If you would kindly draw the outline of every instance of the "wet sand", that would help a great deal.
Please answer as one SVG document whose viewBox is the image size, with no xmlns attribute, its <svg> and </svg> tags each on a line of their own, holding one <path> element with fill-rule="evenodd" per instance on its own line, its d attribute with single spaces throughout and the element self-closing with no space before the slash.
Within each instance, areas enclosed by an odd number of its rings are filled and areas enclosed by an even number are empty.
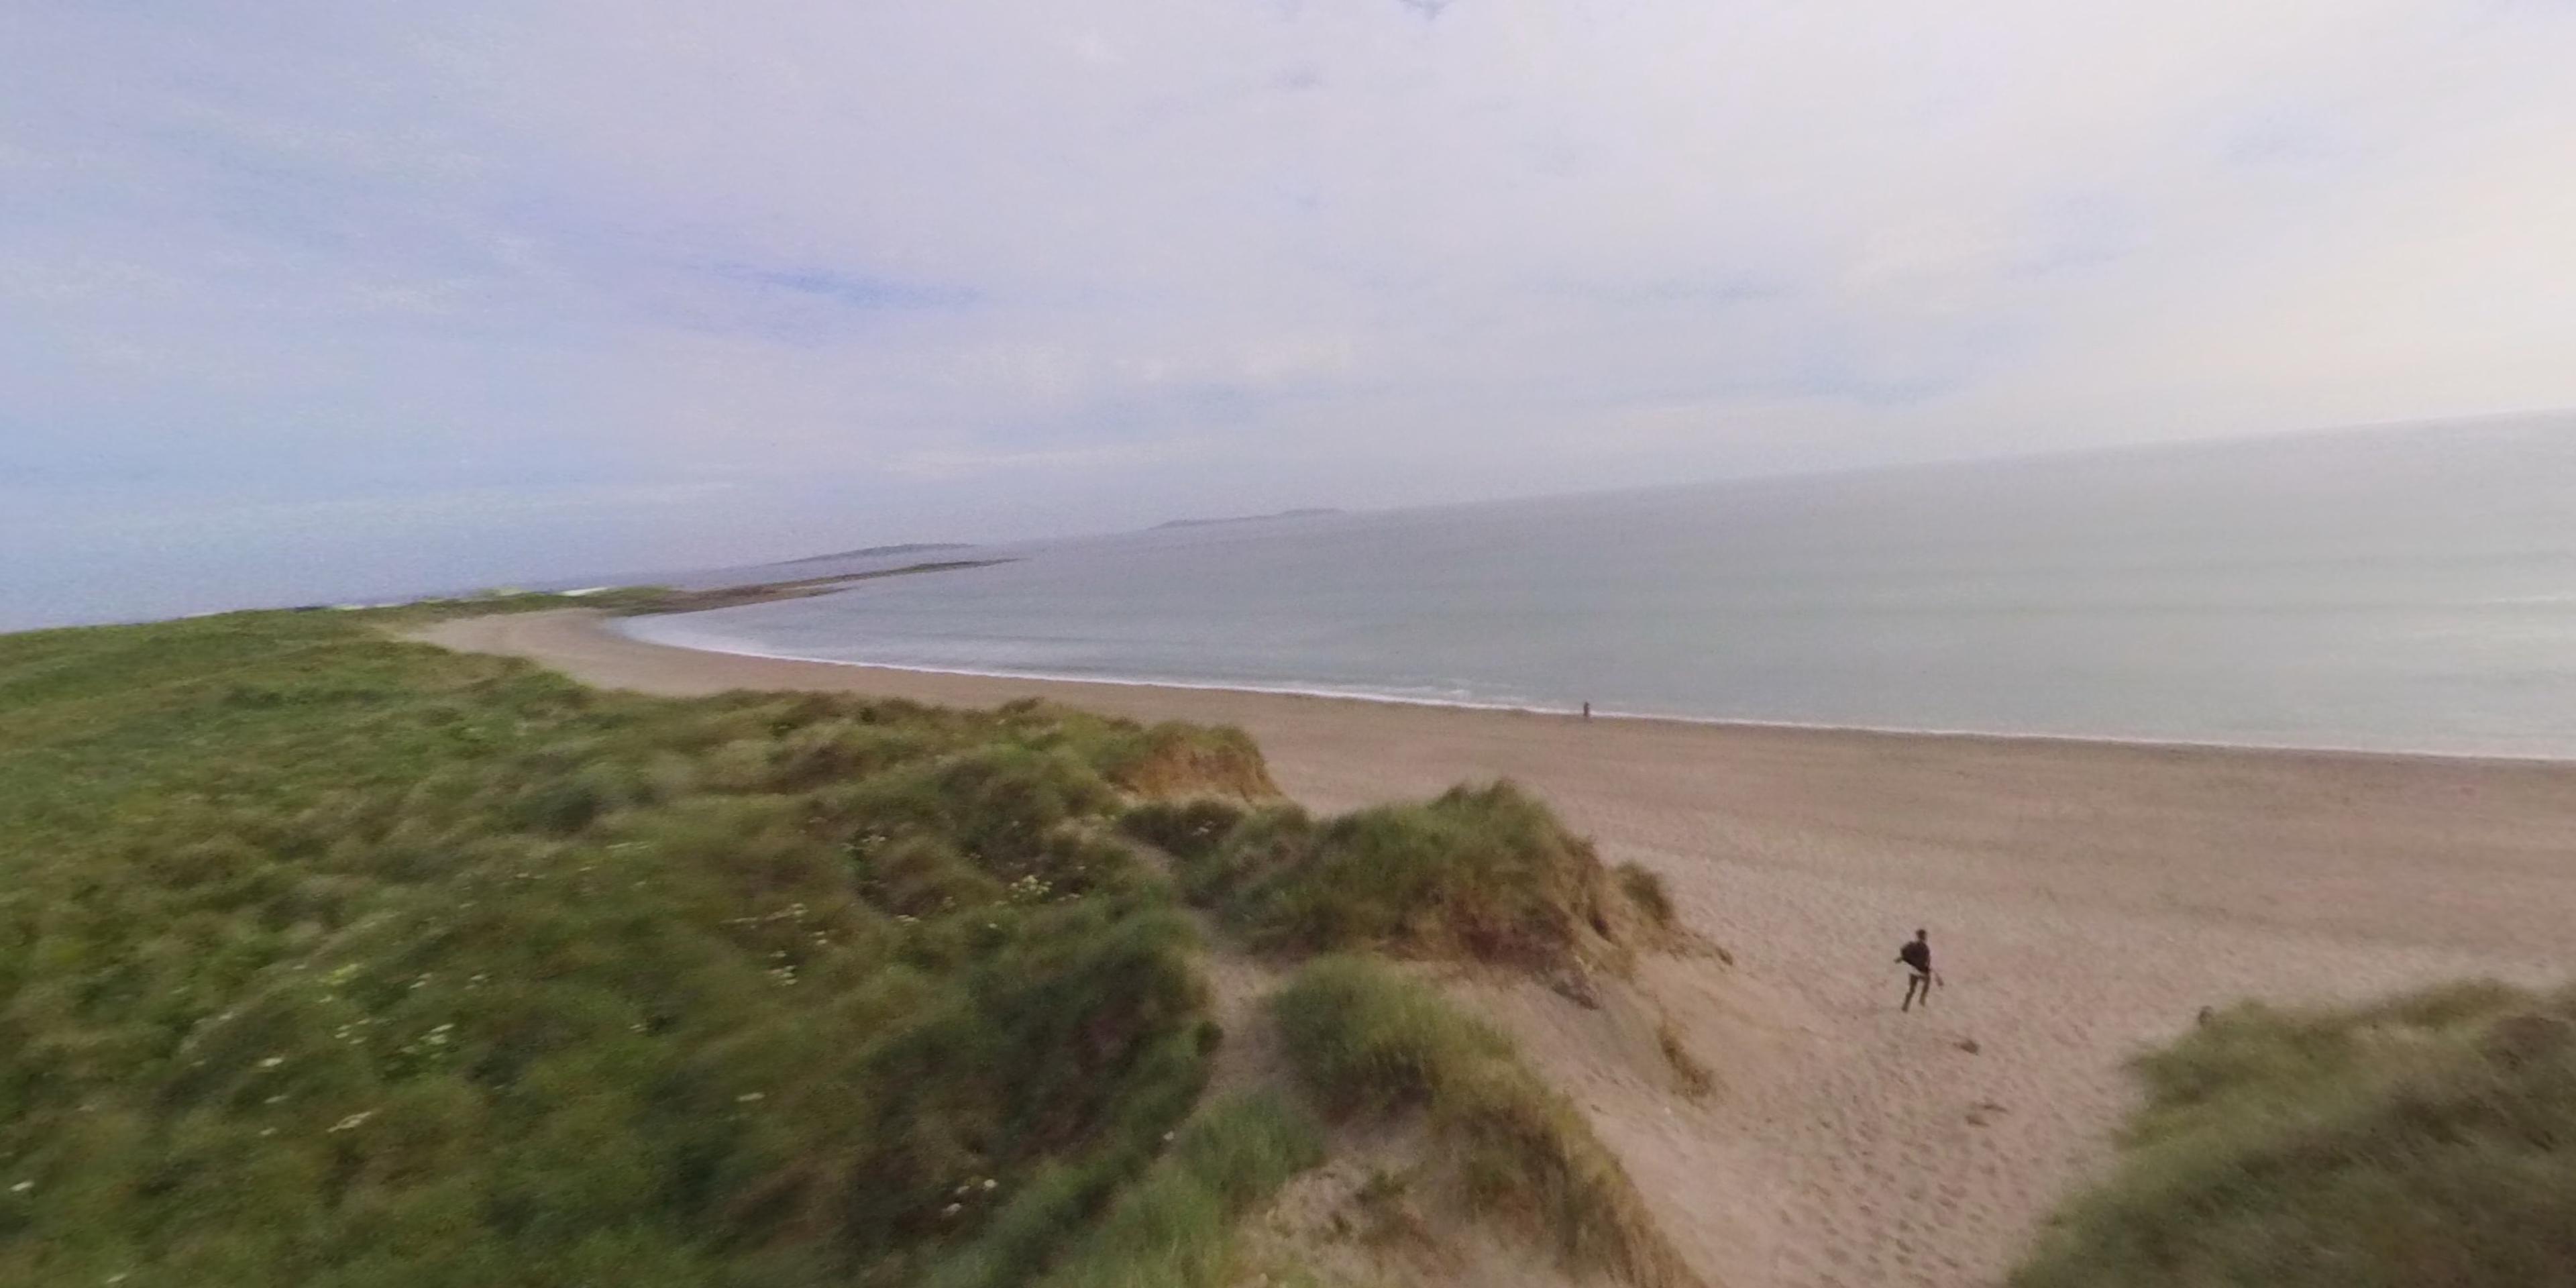
<svg viewBox="0 0 2576 1288">
<path fill-rule="evenodd" d="M 592 684 L 678 696 L 747 688 L 857 692 L 972 707 L 1033 695 L 1119 716 L 1238 724 L 1259 739 L 1284 790 L 1319 810 L 1433 793 L 1458 780 L 1511 776 L 1541 793 L 1612 860 L 1640 860 L 1666 876 L 1687 921 L 1733 951 L 1738 964 L 1663 967 L 1656 981 L 1721 1079 L 1707 1107 L 1675 1113 L 1612 1065 L 1575 1048 L 1532 1053 L 1568 1080 L 1696 1261 L 1731 1288 L 1994 1283 L 2055 1201 L 2107 1158 L 2107 1135 L 2131 1100 L 2121 1061 L 2188 1026 L 2197 1008 L 2252 997 L 2285 1002 L 2342 999 L 2475 974 L 2539 982 L 2564 976 L 2576 903 L 2576 765 L 1606 720 L 1238 692 L 956 676 L 704 653 L 630 641 L 584 610 L 444 622 L 423 636 L 449 647 L 530 657 Z M 1926 926 L 1947 984 L 1928 1013 L 1899 1014 L 1898 942 Z"/>
</svg>

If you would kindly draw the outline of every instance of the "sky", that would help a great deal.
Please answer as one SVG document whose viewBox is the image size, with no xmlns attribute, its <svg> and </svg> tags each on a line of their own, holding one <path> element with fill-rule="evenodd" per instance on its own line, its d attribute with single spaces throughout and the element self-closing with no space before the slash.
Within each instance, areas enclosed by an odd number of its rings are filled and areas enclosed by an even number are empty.
<svg viewBox="0 0 2576 1288">
<path fill-rule="evenodd" d="M 2567 0 L 1752 4 L 1706 0 L 1178 0 L 859 2 L 6 0 L 0 34 L 0 627 L 738 562 L 890 541 L 1010 539 L 1306 505 L 1383 506 L 2576 405 L 2576 7 Z"/>
</svg>

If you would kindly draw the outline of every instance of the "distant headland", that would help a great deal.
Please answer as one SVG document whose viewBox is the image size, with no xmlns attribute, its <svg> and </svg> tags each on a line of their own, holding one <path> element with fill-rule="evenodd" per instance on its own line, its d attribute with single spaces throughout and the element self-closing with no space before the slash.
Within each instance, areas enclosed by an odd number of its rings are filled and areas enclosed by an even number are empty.
<svg viewBox="0 0 2576 1288">
<path fill-rule="evenodd" d="M 1264 514 L 1210 518 L 1188 518 L 1172 520 L 1156 525 L 1155 530 L 1180 529 L 1277 520 L 1307 519 L 1342 514 L 1342 510 L 1331 508 L 1299 508 Z"/>
<path fill-rule="evenodd" d="M 868 547 L 781 561 L 770 566 L 787 566 L 874 557 L 888 557 L 967 549 L 973 548 L 971 543 L 902 543 Z"/>
</svg>

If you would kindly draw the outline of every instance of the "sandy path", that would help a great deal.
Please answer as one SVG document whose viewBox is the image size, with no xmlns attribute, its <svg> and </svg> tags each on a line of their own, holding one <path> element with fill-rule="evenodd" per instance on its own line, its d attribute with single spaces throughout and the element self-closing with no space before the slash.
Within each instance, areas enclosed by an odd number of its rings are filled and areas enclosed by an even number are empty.
<svg viewBox="0 0 2576 1288">
<path fill-rule="evenodd" d="M 449 622 L 431 636 L 453 647 L 533 656 L 589 682 L 674 695 L 743 688 L 829 688 L 978 706 L 1032 693 L 1115 714 L 1241 724 L 1259 739 L 1285 789 L 1321 809 L 1431 792 L 1463 778 L 1509 775 L 1539 790 L 1613 859 L 1640 859 L 1668 876 L 1688 921 L 1737 953 L 1736 971 L 1684 973 L 1667 982 L 1699 1041 L 1721 1073 L 1722 1091 L 1704 1110 L 1637 1122 L 1617 1087 L 1602 1086 L 1595 1111 L 1643 1184 L 1667 1188 L 1666 1210 L 1704 1210 L 1700 1255 L 1732 1288 L 1993 1283 L 2058 1196 L 2103 1157 L 2103 1138 L 2127 1102 L 2121 1058 L 2185 1026 L 2198 1007 L 2252 995 L 2288 1000 L 2348 997 L 2473 973 L 2546 980 L 2564 972 L 2576 901 L 2576 766 L 1743 728 L 1428 708 L 1256 694 L 956 677 L 704 654 L 633 642 L 575 612 Z M 1917 925 L 1929 927 L 1948 986 L 1928 1015 L 1899 1015 L 1895 946 Z"/>
</svg>

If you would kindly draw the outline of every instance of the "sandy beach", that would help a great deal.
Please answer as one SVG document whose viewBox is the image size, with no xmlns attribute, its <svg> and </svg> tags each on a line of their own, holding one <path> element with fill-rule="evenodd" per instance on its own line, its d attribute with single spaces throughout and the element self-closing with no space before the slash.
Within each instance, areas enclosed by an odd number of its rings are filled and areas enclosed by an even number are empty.
<svg viewBox="0 0 2576 1288">
<path fill-rule="evenodd" d="M 2129 1101 L 2123 1058 L 2188 1026 L 2198 1008 L 2253 997 L 2286 1003 L 2348 998 L 2468 975 L 2546 982 L 2564 976 L 2576 887 L 2576 765 L 1763 728 L 1455 709 L 1238 692 L 966 677 L 703 653 L 631 641 L 586 610 L 450 621 L 424 636 L 447 647 L 528 656 L 596 685 L 680 696 L 746 688 L 848 691 L 975 707 L 1033 695 L 1125 717 L 1239 724 L 1259 740 L 1283 789 L 1318 810 L 1429 794 L 1460 780 L 1510 777 L 1536 789 L 1613 860 L 1641 860 L 1667 877 L 1688 922 L 1734 952 L 1736 966 L 1672 965 L 1657 978 L 1719 1076 L 1719 1091 L 1704 1108 L 1677 1112 L 1617 1064 L 1572 1048 L 1534 1051 L 1585 1105 L 1695 1261 L 1732 1288 L 1995 1283 L 2053 1204 L 2107 1157 L 2107 1137 Z M 1918 926 L 1929 928 L 1946 984 L 1927 1014 L 1900 1014 L 1895 947 Z"/>
</svg>

